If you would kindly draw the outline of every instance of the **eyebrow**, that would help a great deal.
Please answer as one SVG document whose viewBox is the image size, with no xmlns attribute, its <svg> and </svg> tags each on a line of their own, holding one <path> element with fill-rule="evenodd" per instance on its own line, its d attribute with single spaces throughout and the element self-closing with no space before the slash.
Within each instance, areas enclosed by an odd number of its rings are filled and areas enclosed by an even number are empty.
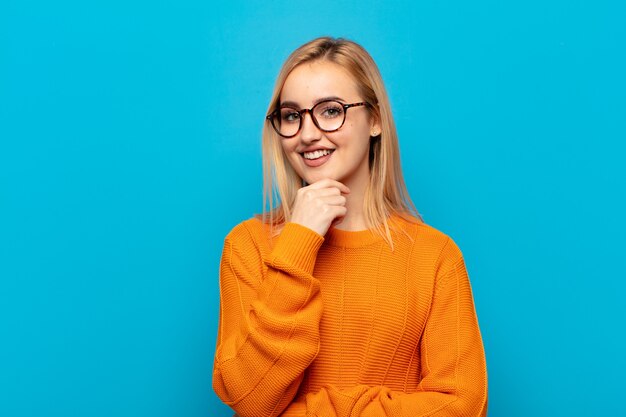
<svg viewBox="0 0 626 417">
<path fill-rule="evenodd" d="M 328 96 L 330 97 L 325 97 L 317 99 L 314 101 L 314 105 L 315 105 L 323 101 L 331 100 L 346 101 L 341 98 L 336 96 Z M 280 104 L 280 107 L 292 107 L 300 109 L 301 108 L 299 104 L 293 101 L 285 101 Z"/>
</svg>

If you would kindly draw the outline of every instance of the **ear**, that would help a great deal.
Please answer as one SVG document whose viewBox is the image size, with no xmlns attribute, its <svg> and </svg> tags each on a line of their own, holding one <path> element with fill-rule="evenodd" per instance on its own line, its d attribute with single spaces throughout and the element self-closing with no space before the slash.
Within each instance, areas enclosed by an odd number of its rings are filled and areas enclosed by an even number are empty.
<svg viewBox="0 0 626 417">
<path fill-rule="evenodd" d="M 380 122 L 377 118 L 373 118 L 371 123 L 370 132 L 370 136 L 372 137 L 376 137 L 380 135 L 382 131 L 381 123 Z"/>
</svg>

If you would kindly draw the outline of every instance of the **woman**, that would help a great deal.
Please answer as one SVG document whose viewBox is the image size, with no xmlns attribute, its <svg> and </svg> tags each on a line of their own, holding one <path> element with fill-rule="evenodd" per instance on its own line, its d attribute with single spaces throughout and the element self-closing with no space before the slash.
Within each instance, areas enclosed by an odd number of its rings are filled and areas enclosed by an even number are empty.
<svg viewBox="0 0 626 417">
<path fill-rule="evenodd" d="M 479 416 L 487 415 L 487 379 L 484 351 L 462 252 L 450 237 L 423 222 L 411 203 L 402 177 L 396 132 L 389 103 L 379 71 L 369 54 L 353 41 L 323 37 L 303 45 L 289 56 L 278 77 L 263 133 L 263 146 L 266 206 L 270 210 L 237 226 L 226 236 L 220 271 L 221 310 L 212 384 L 219 397 L 242 417 L 283 416 L 352 417 Z"/>
</svg>

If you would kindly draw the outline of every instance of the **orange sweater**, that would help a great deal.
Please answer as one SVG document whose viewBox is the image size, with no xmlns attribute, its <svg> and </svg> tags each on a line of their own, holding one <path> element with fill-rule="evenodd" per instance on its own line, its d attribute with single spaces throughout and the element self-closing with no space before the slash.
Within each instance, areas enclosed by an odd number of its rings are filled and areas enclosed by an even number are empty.
<svg viewBox="0 0 626 417">
<path fill-rule="evenodd" d="M 485 357 L 469 281 L 461 251 L 450 237 L 426 224 L 412 223 L 393 217 L 406 233 L 393 231 L 394 251 L 379 237 L 368 231 L 349 232 L 331 228 L 325 237 L 299 224 L 287 223 L 278 237 L 270 238 L 268 226 L 254 218 L 237 225 L 225 239 L 220 271 L 220 319 L 213 375 L 213 387 L 218 396 L 242 417 L 290 416 L 311 417 L 350 417 L 485 416 L 487 407 L 487 378 Z"/>
</svg>

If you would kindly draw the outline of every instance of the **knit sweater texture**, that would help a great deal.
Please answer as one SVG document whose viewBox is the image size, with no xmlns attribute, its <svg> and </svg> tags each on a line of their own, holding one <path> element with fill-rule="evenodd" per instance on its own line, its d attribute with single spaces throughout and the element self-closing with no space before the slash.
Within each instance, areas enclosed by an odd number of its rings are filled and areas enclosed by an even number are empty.
<svg viewBox="0 0 626 417">
<path fill-rule="evenodd" d="M 250 219 L 236 226 L 226 237 L 220 267 L 220 316 L 213 375 L 213 387 L 218 396 L 241 417 L 393 417 L 444 416 L 477 417 L 487 415 L 487 376 L 485 356 L 468 276 L 461 251 L 450 237 L 429 225 L 392 216 L 394 249 L 370 230 L 354 232 L 331 228 L 324 237 L 297 223 L 287 223 L 278 236 L 270 237 L 269 226 L 256 219 Z"/>
</svg>

